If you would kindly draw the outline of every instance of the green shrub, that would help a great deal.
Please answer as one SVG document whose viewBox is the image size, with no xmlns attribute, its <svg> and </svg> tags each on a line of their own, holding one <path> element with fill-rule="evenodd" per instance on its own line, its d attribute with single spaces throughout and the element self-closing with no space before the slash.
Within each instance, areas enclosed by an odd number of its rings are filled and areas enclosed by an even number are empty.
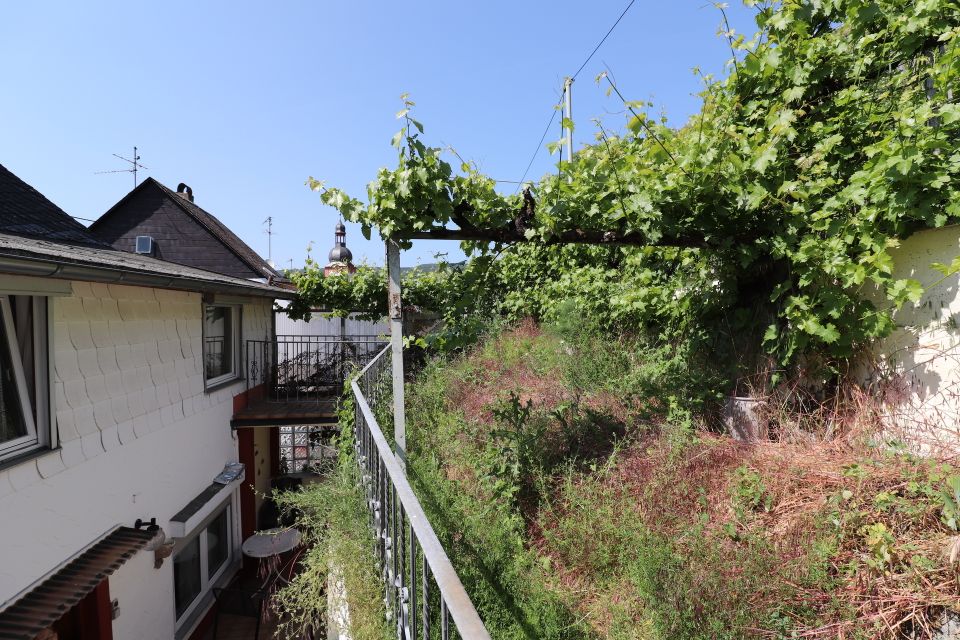
<svg viewBox="0 0 960 640">
<path fill-rule="evenodd" d="M 299 637 L 307 627 L 327 620 L 327 590 L 331 567 L 336 567 L 346 593 L 350 619 L 350 637 L 356 640 L 386 640 L 392 636 L 390 625 L 386 621 L 383 600 L 383 587 L 371 548 L 372 534 L 370 529 L 365 497 L 360 487 L 358 467 L 353 452 L 353 403 L 348 401 L 340 410 L 341 433 L 337 440 L 339 455 L 338 463 L 332 474 L 321 482 L 308 485 L 300 491 L 286 492 L 277 497 L 278 506 L 298 512 L 297 526 L 309 548 L 304 557 L 302 571 L 275 596 L 277 607 L 284 617 L 280 630 L 281 637 Z"/>
</svg>

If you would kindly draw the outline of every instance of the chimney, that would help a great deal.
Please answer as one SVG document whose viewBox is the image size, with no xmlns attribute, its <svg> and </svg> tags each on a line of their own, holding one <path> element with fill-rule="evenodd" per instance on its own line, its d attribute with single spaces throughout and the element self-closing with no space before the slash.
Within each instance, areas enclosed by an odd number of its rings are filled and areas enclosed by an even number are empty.
<svg viewBox="0 0 960 640">
<path fill-rule="evenodd" d="M 184 183 L 180 183 L 177 188 L 177 195 L 187 200 L 192 203 L 194 201 L 192 189 Z"/>
</svg>

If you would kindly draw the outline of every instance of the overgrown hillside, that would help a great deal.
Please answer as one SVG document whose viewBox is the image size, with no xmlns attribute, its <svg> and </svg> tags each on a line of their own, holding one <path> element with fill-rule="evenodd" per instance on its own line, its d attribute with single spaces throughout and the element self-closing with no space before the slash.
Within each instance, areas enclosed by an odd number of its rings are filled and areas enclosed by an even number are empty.
<svg viewBox="0 0 960 640">
<path fill-rule="evenodd" d="M 528 323 L 493 336 L 465 356 L 431 364 L 410 389 L 408 416 L 413 479 L 441 539 L 494 638 L 639 638 L 643 639 L 801 637 L 843 638 L 929 637 L 930 621 L 939 619 L 945 609 L 960 610 L 955 562 L 959 478 L 951 466 L 917 458 L 868 437 L 870 421 L 849 415 L 844 436 L 829 442 L 772 442 L 749 446 L 710 432 L 709 404 L 691 403 L 704 371 L 628 340 L 601 339 L 570 324 L 545 330 Z M 781 422 L 796 422 L 796 416 L 781 415 Z"/>
</svg>

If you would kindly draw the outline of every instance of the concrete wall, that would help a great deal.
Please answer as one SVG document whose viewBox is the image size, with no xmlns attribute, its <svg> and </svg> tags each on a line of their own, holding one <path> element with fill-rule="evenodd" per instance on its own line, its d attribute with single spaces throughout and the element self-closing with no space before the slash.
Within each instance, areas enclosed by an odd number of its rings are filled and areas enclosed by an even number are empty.
<svg viewBox="0 0 960 640">
<path fill-rule="evenodd" d="M 237 460 L 236 438 L 230 428 L 234 396 L 245 389 L 241 380 L 211 392 L 204 392 L 202 349 L 202 302 L 199 294 L 146 288 L 74 282 L 72 296 L 52 299 L 53 400 L 60 448 L 0 472 L 0 604 L 12 598 L 119 523 L 131 527 L 137 518 L 154 518 L 169 532 L 169 519 L 211 483 L 226 462 Z M 140 552 L 111 578 L 111 596 L 120 601 L 121 615 L 115 623 L 115 638 L 170 639 L 174 634 L 172 562 L 168 560 L 158 571 L 153 568 L 153 553 Z M 243 339 L 267 338 L 271 327 L 271 300 L 243 305 Z"/>
<path fill-rule="evenodd" d="M 944 276 L 930 266 L 934 263 L 949 264 L 960 254 L 960 226 L 922 231 L 913 235 L 892 251 L 895 278 L 913 278 L 925 286 L 926 291 L 919 303 L 906 305 L 894 314 L 896 330 L 875 349 L 873 362 L 865 363 L 866 376 L 883 398 L 892 435 L 909 443 L 922 452 L 960 452 L 960 314 L 960 275 Z"/>
</svg>

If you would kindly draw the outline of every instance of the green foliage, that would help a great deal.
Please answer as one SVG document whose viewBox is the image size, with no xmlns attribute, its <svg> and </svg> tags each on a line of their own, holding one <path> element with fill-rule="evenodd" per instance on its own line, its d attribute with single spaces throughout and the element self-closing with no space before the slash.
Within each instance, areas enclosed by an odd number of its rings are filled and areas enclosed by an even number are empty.
<svg viewBox="0 0 960 640">
<path fill-rule="evenodd" d="M 936 0 L 832 0 L 820 2 L 789 1 L 757 5 L 758 34 L 751 38 L 727 33 L 734 58 L 732 72 L 724 81 L 704 77 L 703 109 L 681 128 L 672 128 L 645 115 L 646 104 L 628 102 L 630 119 L 620 135 L 600 129 L 597 144 L 580 149 L 559 177 L 551 173 L 532 185 L 536 215 L 524 215 L 523 195 L 504 195 L 470 162 L 447 163 L 442 149 L 425 145 L 422 125 L 410 119 L 408 103 L 400 115 L 405 125 L 392 142 L 399 152 L 396 169 L 381 169 L 368 187 L 366 204 L 311 179 L 311 186 L 347 218 L 393 239 L 450 225 L 491 232 L 494 242 L 465 242 L 466 249 L 487 257 L 504 250 L 496 235 L 508 229 L 540 244 L 508 250 L 475 272 L 493 270 L 495 306 L 474 306 L 514 317 L 523 312 L 547 317 L 562 299 L 575 299 L 585 316 L 654 333 L 675 343 L 677 336 L 718 345 L 731 335 L 749 336 L 785 363 L 811 351 L 839 360 L 892 329 L 891 308 L 919 299 L 921 283 L 893 278 L 890 249 L 915 229 L 940 227 L 960 217 L 960 108 L 946 97 L 958 90 L 960 6 Z M 646 247 L 552 247 L 548 243 L 567 232 L 608 232 Z M 478 278 L 448 285 L 460 292 L 479 293 Z M 878 289 L 886 301 L 875 306 L 871 294 Z"/>
<path fill-rule="evenodd" d="M 772 507 L 772 498 L 768 493 L 761 476 L 755 471 L 745 466 L 739 466 L 735 472 L 735 481 L 731 495 L 738 516 L 742 517 L 749 512 L 759 510 L 769 512 Z"/>
<path fill-rule="evenodd" d="M 877 572 L 883 573 L 889 569 L 895 562 L 894 550 L 896 545 L 896 540 L 885 524 L 877 522 L 862 527 L 861 532 L 866 547 L 869 553 L 866 559 L 867 565 Z"/>
<path fill-rule="evenodd" d="M 530 421 L 532 401 L 521 402 L 518 393 L 511 392 L 508 400 L 493 409 L 493 413 L 497 426 L 488 432 L 493 444 L 491 477 L 493 481 L 493 492 L 499 498 L 514 500 L 520 490 L 530 487 L 539 462 L 541 442 L 546 432 L 546 425 L 541 421 Z"/>
<path fill-rule="evenodd" d="M 664 368 L 660 352 L 639 340 L 611 338 L 562 314 L 557 323 L 541 332 L 528 323 L 492 332 L 466 355 L 432 361 L 408 396 L 409 466 L 415 491 L 494 638 L 724 639 L 801 637 L 821 632 L 853 638 L 884 638 L 884 615 L 890 624 L 955 604 L 954 571 L 939 557 L 960 495 L 954 469 L 897 452 L 866 448 L 844 453 L 825 446 L 823 458 L 799 446 L 793 459 L 789 445 L 742 447 L 709 435 L 675 427 L 701 412 L 688 389 L 700 378 L 677 362 Z"/>
<path fill-rule="evenodd" d="M 946 486 L 941 492 L 942 506 L 942 517 L 946 525 L 952 530 L 957 531 L 960 527 L 960 476 L 949 476 L 945 482 Z"/>
<path fill-rule="evenodd" d="M 338 409 L 341 432 L 336 441 L 339 454 L 337 468 L 321 483 L 310 484 L 302 490 L 282 493 L 276 499 L 280 508 L 297 513 L 297 525 L 308 548 L 299 574 L 275 596 L 276 607 L 282 616 L 280 631 L 287 637 L 300 637 L 308 628 L 317 629 L 317 622 L 326 622 L 328 610 L 328 584 L 332 566 L 336 570 L 346 592 L 350 614 L 349 636 L 360 640 L 386 640 L 391 637 L 390 627 L 386 622 L 382 597 L 383 589 L 374 558 L 370 552 L 370 530 L 364 495 L 360 488 L 358 469 L 352 446 L 354 417 L 352 395 Z"/>
</svg>

